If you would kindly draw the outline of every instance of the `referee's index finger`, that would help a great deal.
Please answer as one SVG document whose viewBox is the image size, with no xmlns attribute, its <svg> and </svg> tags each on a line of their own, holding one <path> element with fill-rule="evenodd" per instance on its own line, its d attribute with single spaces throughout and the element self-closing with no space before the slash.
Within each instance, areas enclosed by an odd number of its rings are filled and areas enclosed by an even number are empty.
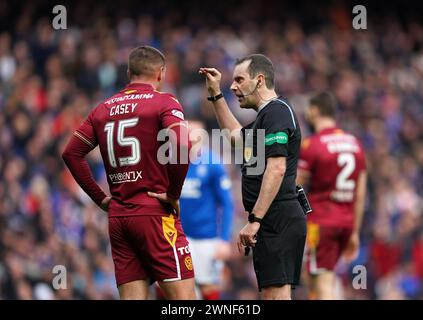
<svg viewBox="0 0 423 320">
<path fill-rule="evenodd" d="M 201 68 L 200 69 L 200 73 L 205 73 L 203 72 L 209 73 L 214 75 L 218 73 L 217 69 L 213 68 L 207 68 L 203 67 Z"/>
</svg>

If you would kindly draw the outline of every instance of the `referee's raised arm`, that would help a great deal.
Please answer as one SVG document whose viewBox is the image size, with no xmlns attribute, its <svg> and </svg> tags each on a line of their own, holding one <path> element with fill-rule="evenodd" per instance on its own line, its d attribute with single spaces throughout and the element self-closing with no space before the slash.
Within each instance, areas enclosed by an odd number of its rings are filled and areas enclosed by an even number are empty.
<svg viewBox="0 0 423 320">
<path fill-rule="evenodd" d="M 228 135 L 227 137 L 233 145 L 237 142 L 236 141 L 241 139 L 241 131 L 242 127 L 241 125 L 230 110 L 222 93 L 220 88 L 221 74 L 217 69 L 213 68 L 200 68 L 199 73 L 206 75 L 206 83 L 209 94 L 208 100 L 212 102 L 214 111 L 218 122 L 221 129 L 226 129 L 230 131 L 230 138 Z"/>
<path fill-rule="evenodd" d="M 243 160 L 241 168 L 242 176 L 242 197 L 247 223 L 239 232 L 238 247 L 241 253 L 243 246 L 247 255 L 252 247 L 253 255 L 253 263 L 259 291 L 262 291 L 262 299 L 291 299 L 291 286 L 299 284 L 306 234 L 306 220 L 298 199 L 295 182 L 301 137 L 301 131 L 294 111 L 286 101 L 278 96 L 275 90 L 275 73 L 273 64 L 269 58 L 261 54 L 252 54 L 236 60 L 233 72 L 233 80 L 230 88 L 238 100 L 240 109 L 253 109 L 258 113 L 255 121 L 242 127 L 233 115 L 222 96 L 220 89 L 221 73 L 213 68 L 200 68 L 199 73 L 205 75 L 207 86 L 217 119 L 221 128 L 236 131 L 237 135 L 232 137 L 232 142 L 236 141 L 236 137 L 242 138 Z M 258 141 L 253 141 L 255 136 Z"/>
</svg>

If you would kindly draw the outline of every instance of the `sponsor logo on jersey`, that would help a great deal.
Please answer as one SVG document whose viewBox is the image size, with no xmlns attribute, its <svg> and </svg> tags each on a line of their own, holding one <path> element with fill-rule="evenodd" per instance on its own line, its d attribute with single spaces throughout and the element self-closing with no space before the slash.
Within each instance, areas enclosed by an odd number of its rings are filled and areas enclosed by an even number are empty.
<svg viewBox="0 0 423 320">
<path fill-rule="evenodd" d="M 182 256 L 183 255 L 188 254 L 190 253 L 190 249 L 188 244 L 187 246 L 177 248 L 177 251 L 178 249 L 180 255 Z"/>
<path fill-rule="evenodd" d="M 142 93 L 144 94 L 129 94 L 121 96 L 115 97 L 113 97 L 105 101 L 104 104 L 110 105 L 112 104 L 121 102 L 129 100 L 148 99 L 152 99 L 154 96 L 155 95 L 150 93 L 146 94 Z"/>
<path fill-rule="evenodd" d="M 276 132 L 278 133 L 271 134 L 267 134 L 265 137 L 265 145 L 268 146 L 272 145 L 275 143 L 284 144 L 288 143 L 288 135 L 284 132 Z"/>
<path fill-rule="evenodd" d="M 178 110 L 175 109 L 171 111 L 171 114 L 181 119 L 182 120 L 184 120 L 184 114 L 179 110 Z"/>
<path fill-rule="evenodd" d="M 181 198 L 190 198 L 197 199 L 201 197 L 202 195 L 201 188 L 202 180 L 198 178 L 186 178 L 186 179 L 183 186 L 181 194 Z"/>
<path fill-rule="evenodd" d="M 109 174 L 109 178 L 112 183 L 113 184 L 117 184 L 131 182 L 135 182 L 142 178 L 142 172 L 141 170 L 139 171 L 132 171 L 119 173 Z"/>
</svg>

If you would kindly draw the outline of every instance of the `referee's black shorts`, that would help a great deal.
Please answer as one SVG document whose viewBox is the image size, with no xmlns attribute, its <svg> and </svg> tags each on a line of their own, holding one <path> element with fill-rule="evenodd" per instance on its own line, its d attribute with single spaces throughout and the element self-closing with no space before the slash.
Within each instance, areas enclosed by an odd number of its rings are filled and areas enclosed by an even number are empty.
<svg viewBox="0 0 423 320">
<path fill-rule="evenodd" d="M 253 250 L 253 261 L 259 289 L 270 286 L 279 286 L 287 284 L 296 285 L 299 283 L 305 243 L 306 239 L 306 218 L 298 201 L 298 199 L 273 202 L 262 222 L 257 235 L 257 242 Z"/>
</svg>

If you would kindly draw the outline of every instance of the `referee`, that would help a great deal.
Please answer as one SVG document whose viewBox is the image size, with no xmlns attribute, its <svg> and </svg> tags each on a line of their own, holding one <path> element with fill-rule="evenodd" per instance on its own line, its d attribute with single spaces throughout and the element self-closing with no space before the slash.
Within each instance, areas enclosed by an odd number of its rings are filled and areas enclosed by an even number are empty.
<svg viewBox="0 0 423 320">
<path fill-rule="evenodd" d="M 275 91 L 273 63 L 265 56 L 260 54 L 253 54 L 236 61 L 231 89 L 237 97 L 241 108 L 251 108 L 257 111 L 257 119 L 245 127 L 241 126 L 230 110 L 220 90 L 221 73 L 214 68 L 200 68 L 199 73 L 205 75 L 209 95 L 208 100 L 212 101 L 216 117 L 221 129 L 229 129 L 232 145 L 242 139 L 244 151 L 242 171 L 242 194 L 244 207 L 248 216 L 248 222 L 239 233 L 238 249 L 253 247 L 254 267 L 258 283 L 258 287 L 263 299 L 291 299 L 291 286 L 299 283 L 306 233 L 306 220 L 298 200 L 295 183 L 301 139 L 301 131 L 294 111 L 286 101 L 278 97 Z M 264 170 L 254 170 L 260 163 L 261 158 L 265 164 Z"/>
</svg>

